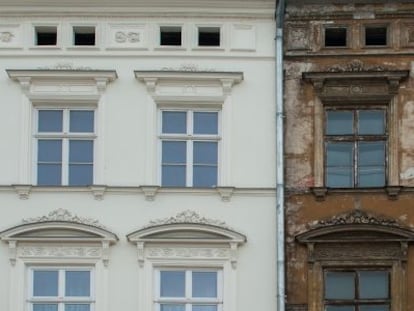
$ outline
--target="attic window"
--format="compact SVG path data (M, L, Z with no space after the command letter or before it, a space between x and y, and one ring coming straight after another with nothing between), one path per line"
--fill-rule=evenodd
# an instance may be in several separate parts
M367 26L365 29L365 45L368 46L386 46L387 44L387 27L385 26Z
M95 44L95 27L87 26L75 26L77 27L73 27L73 31L74 45L77 46L94 46Z
M35 44L39 46L55 46L57 43L57 27L55 26L39 26L35 27L35 40L36 40Z
M346 47L347 45L347 28L345 27L333 27L331 28L325 28L325 47Z
M160 29L160 45L163 46L181 46L182 44L182 28L179 26L161 26Z
M198 30L198 45L201 46L220 46L220 27L199 27Z

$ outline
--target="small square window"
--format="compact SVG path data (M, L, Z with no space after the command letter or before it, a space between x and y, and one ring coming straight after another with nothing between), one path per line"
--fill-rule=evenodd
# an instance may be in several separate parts
M220 46L220 27L199 27L198 30L198 45L201 46Z
M181 46L182 44L182 28L179 26L161 26L160 29L160 45L163 46Z
M346 47L347 45L347 28L343 27L333 27L331 28L325 28L325 47Z
M365 29L365 45L368 46L386 46L387 44L387 27L385 26L366 26Z
M95 44L95 27L85 26L75 26L77 27L73 27L73 34L74 42L73 42L75 46L94 46Z
M55 46L57 43L57 27L53 26L39 26L35 27L35 44L39 46L45 46L50 45Z

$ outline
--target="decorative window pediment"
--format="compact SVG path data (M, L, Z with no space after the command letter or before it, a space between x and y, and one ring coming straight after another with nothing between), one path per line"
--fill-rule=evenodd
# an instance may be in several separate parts
M23 219L23 224L15 226L0 233L0 238L9 244L10 256L11 263L14 264L17 257L62 258L68 257L73 258L82 257L102 259L106 265L108 261L108 249L110 245L115 243L118 239L116 235L105 228L95 220L87 218L78 217L63 209L59 209L49 213L47 216L27 219Z

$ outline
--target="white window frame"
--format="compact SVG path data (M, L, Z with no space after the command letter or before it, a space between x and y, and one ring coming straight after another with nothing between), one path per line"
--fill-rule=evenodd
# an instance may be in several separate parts
M33 178L33 184L38 184L38 158L38 140L45 139L54 139L62 141L62 164L61 181L60 185L52 185L55 186L69 186L69 142L71 139L82 140L93 140L93 169L92 184L95 184L96 166L96 159L97 125L97 111L96 107L86 105L77 107L67 105L63 106L56 105L54 106L36 106L33 110L34 118L35 122L33 122L33 166L32 164L33 172L32 174ZM93 111L94 115L94 132L86 133L69 132L70 111ZM62 132L38 132L39 118L39 112L40 110L63 111Z
M30 266L27 270L28 274L27 279L28 279L27 310L33 311L33 306L35 303L58 304L58 311L64 311L64 307L66 303L81 304L86 304L90 305L90 311L94 311L95 297L95 271L93 267L81 266L51 266ZM66 271L90 271L90 296L72 297L64 295ZM34 286L33 288L34 274L35 271L58 271L58 296L42 297L37 297L33 296Z
M154 270L154 307L156 311L161 311L160 304L185 304L185 311L192 311L192 305L217 305L217 311L222 311L223 307L223 269L219 267L217 268L203 268L179 267L155 267ZM208 298L192 297L192 272L217 272L217 297L213 298ZM161 282L160 271L185 271L185 297L169 297L163 298L160 294Z
M159 127L158 131L159 135L158 137L159 141L159 165L158 180L160 185L162 186L162 143L165 141L186 141L186 182L185 187L193 187L193 168L194 164L193 159L193 143L196 141L200 141L217 142L217 175L216 186L218 186L221 176L220 172L221 154L221 109L203 108L161 108L159 111L159 116L158 120ZM193 134L193 128L194 112L212 112L217 113L217 122L218 126L217 131L217 135L201 134ZM186 112L186 126L187 132L184 134L166 134L162 132L163 119L162 115L164 111L171 112Z

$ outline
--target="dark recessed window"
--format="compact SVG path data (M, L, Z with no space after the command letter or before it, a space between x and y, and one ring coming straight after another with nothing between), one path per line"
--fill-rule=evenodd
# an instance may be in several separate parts
M387 27L383 26L373 26L375 27L370 26L365 28L365 45L368 46L386 46L387 44Z
M91 46L95 45L95 27L94 27L76 26L78 27L73 27L74 45L77 46Z
M201 46L220 46L220 27L199 27L198 30L198 45Z
M182 31L181 27L177 26L161 26L160 29L160 45L165 46L181 46L182 42Z
M325 46L328 47L346 47L347 45L347 28L343 27L336 27L334 28L326 28L325 31Z
M57 43L57 27L53 26L37 26L39 27L35 27L36 45L44 46L47 45L56 45Z

